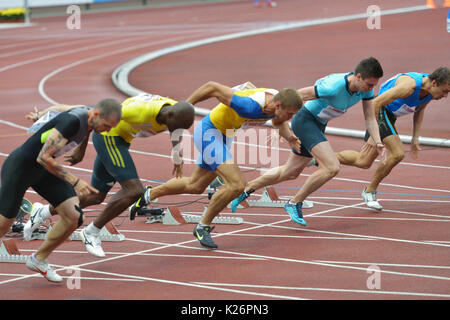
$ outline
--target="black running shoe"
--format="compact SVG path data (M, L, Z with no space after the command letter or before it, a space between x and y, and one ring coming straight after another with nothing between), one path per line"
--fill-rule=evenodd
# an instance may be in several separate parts
M142 212L140 211L144 210L148 203L145 200L145 194L148 193L148 196L149 198L150 190L152 187L153 186L149 185L145 187L145 189L144 194L131 206L129 210L130 214L129 218L131 219L129 220L134 220L137 214L138 215L144 215L140 213Z
M208 226L200 227L202 226L198 225L194 228L193 234L201 244L202 245L208 248L212 249L216 249L218 248L216 244L213 241L211 237L210 233L214 228L215 227Z

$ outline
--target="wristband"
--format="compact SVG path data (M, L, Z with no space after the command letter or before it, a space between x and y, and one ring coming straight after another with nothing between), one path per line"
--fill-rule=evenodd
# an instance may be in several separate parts
M78 183L80 180L80 178L76 179L78 180L73 184L74 189L75 187Z

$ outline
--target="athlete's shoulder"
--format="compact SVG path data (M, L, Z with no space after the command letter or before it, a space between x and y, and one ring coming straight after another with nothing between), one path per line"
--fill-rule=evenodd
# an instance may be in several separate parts
M347 84L347 79L348 73L335 73L324 77L317 80L314 87L315 87L316 94L318 98L325 97L333 96L341 90L345 89Z

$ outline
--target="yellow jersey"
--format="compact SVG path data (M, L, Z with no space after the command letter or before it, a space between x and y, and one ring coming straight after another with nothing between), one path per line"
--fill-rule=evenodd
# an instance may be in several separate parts
M228 137L232 137L239 128L263 123L274 117L263 114L263 109L266 103L265 98L265 93L268 92L275 95L279 92L273 89L259 88L254 89L248 89L236 91L235 95L242 97L248 97L250 98L259 105L259 110L252 109L252 108L245 105L233 105L233 99L231 105L231 107L221 103L216 106L209 114L211 121L215 127ZM249 110L251 114L247 114Z
M156 121L156 117L162 108L167 105L173 105L178 102L169 98L168 98L150 94L142 94L126 99L122 104L122 119L117 126L113 128L108 132L102 132L103 135L110 136L119 136L129 143L136 137L146 137L154 135L163 131L167 130L167 126Z

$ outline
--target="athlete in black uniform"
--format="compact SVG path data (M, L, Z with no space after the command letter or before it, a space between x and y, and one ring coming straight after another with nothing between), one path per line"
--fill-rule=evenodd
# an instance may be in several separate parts
M91 131L99 132L106 131L117 125L121 118L121 104L113 99L104 99L92 107L78 107L62 113L46 123L21 146L13 151L5 161L1 169L0 204L0 238L6 233L14 222L24 195L27 189L31 187L54 206L61 218L50 231L46 240L41 246L38 251L27 259L27 267L44 275L50 281L59 282L63 279L50 268L46 259L54 249L62 243L82 223L83 219L77 194L82 195L99 192L87 183L65 169L55 158L76 147L75 153L83 156Z

